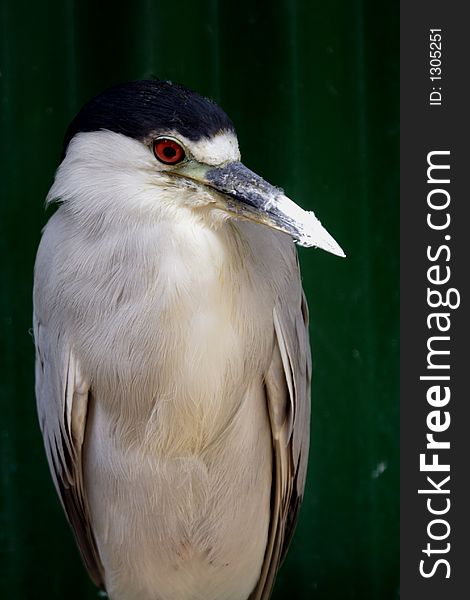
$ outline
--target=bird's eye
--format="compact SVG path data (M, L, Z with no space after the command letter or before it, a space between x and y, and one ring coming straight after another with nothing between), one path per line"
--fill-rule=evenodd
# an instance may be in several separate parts
M159 161L165 164L176 164L182 161L185 157L185 153L181 145L172 139L164 138L160 138L154 141L153 148L155 156Z

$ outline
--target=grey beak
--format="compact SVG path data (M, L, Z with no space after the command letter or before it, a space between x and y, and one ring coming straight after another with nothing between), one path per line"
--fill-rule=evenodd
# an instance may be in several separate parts
M225 166L208 170L206 174L206 180L208 185L232 198L246 207L252 215L252 220L259 220L270 226L290 234L301 246L315 246L339 256L345 256L344 252L334 239L326 230L312 212L306 212L284 195L283 191L273 186L239 162L232 162Z
M205 165L198 164L182 170L183 174L199 181L227 196L226 202L228 212L243 218L255 221L289 234L298 244L308 247L315 246L338 256L345 257L344 252L334 239L321 224L313 212L305 211L286 196L282 190L273 186L239 162L232 162L220 167L209 167Z

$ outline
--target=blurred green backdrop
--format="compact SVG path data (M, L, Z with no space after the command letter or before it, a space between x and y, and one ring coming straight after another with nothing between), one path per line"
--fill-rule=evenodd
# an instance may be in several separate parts
M295 539L275 587L274 599L338 599L385 600L398 597L398 52L398 1L379 3L363 0L180 1L138 0L131 2L76 0L1 0L0 35L1 147L1 396L0 597L18 600L96 599L97 593L86 576L51 483L36 420L33 384L33 346L30 334L32 269L41 228L47 219L42 205L59 159L64 128L83 102L113 83L154 76L178 81L218 100L237 126L244 162L307 208L313 208L349 255L345 261L318 251L301 251L304 284L310 304L314 368L311 454L307 491Z

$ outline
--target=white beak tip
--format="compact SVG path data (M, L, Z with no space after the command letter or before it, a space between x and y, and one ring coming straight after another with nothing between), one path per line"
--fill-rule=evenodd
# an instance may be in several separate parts
M304 247L312 247L320 249L342 258L346 258L346 255L341 247L332 239L333 243L330 241L314 239L310 238L310 236L302 236L296 243Z
M346 258L346 255L341 247L338 244L338 249L335 251L330 250L330 252L337 256L342 258Z
M282 193L275 198L275 208L290 222L290 227L283 230L290 234L299 245L306 247L316 247L340 257L346 257L345 253L335 240L322 225L315 215L313 211L306 211L296 204Z
M309 217L297 242L299 244L306 247L316 247L340 257L347 257L343 250L333 237L328 232L321 224L319 220L315 216L313 212L308 212Z

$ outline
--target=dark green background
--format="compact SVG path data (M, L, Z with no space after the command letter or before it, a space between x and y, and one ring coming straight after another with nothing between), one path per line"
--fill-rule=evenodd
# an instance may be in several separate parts
M237 126L244 163L273 183L284 187L289 196L316 213L349 255L345 261L317 250L301 250L303 278L310 306L314 368L311 454L306 496L294 543L277 582L274 598L385 600L398 597L398 42L398 3L355 0L305 1L274 0L254 3L245 0L186 2L139 0L127 3L60 0L37 2L2 0L0 21L1 151L1 416L0 597L15 600L93 599L97 593L88 581L50 481L36 420L33 385L33 344L30 336L32 268L40 231L46 219L42 204L59 158L64 128L82 103L114 82L153 76L178 81L218 100Z

